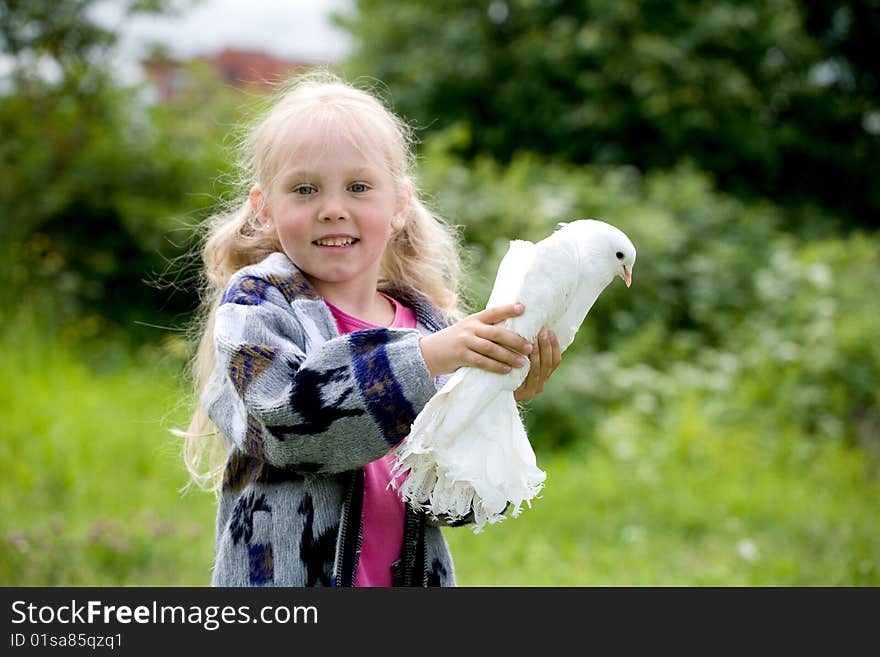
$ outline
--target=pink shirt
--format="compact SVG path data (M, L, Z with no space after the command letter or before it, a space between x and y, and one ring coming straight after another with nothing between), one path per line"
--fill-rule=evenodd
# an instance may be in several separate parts
M385 456L364 466L365 482L362 521L362 542L355 583L355 587L388 587L392 585L391 564L399 558L403 540L405 506L396 491L387 487L391 477L391 468L394 458L390 451ZM381 328L346 313L324 300L336 322L340 335L364 329ZM383 294L395 307L395 316L390 328L416 328L416 317L414 311Z

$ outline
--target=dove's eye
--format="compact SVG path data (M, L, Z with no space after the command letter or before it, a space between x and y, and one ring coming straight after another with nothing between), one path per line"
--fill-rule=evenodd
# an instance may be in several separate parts
M624 254L622 252L618 251L616 254L617 259L622 259L624 258Z

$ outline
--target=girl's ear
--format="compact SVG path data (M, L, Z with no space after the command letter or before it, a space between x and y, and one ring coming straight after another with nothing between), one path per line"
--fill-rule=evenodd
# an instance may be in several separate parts
M252 211L257 219L261 230L266 235L271 235L274 231L274 227L261 187L259 183L255 183L251 189L249 195L250 206Z
M402 230L406 223L410 208L413 192L411 184L407 180L398 196L396 210L391 222L391 226L394 231L398 231Z

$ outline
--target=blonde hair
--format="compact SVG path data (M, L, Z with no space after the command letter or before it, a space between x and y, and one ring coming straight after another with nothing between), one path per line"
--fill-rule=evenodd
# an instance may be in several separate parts
M452 317L461 317L459 289L461 267L456 232L417 198L414 174L415 164L413 131L374 95L345 82L334 74L319 69L296 77L274 93L267 108L239 144L239 194L236 200L206 220L202 252L202 306L197 319L198 347L189 367L197 403L188 431L176 433L184 438L183 455L192 482L204 489L219 491L227 456L225 442L198 401L215 366L213 335L214 315L228 281L236 271L282 249L277 237L263 232L247 196L255 183L267 191L295 140L318 130L336 130L364 154L378 155L400 190L408 187L412 193L404 225L389 239L380 264L379 286L402 284L415 288Z

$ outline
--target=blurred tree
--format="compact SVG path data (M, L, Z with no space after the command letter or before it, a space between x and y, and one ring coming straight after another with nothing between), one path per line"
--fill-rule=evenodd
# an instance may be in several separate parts
M744 419L756 436L771 427L803 430L803 435L846 440L880 456L880 340L880 316L867 301L880 291L880 239L857 229L849 235L803 240L782 229L785 211L766 201L743 200L717 190L707 175L688 166L643 175L631 166L572 165L520 152L505 166L484 155L468 163L450 154L464 130L453 128L431 134L424 144L420 185L451 221L464 223L472 310L484 307L499 263L509 244L509 235L537 241L550 233L560 217L608 217L632 237L639 252L631 291L617 280L600 297L544 392L528 404L531 442L546 448L581 440L616 407L630 418L640 414L660 432L669 419L682 411L681 401L691 397L704 412L716 415L719 427Z
M722 189L794 203L813 203L843 214L852 222L876 227L880 221L880 98L880 63L874 41L880 34L880 0L719 0L710 2L621 0L508 0L444 2L355 0L353 12L336 18L355 38L352 72L375 76L388 85L399 113L430 131L464 121L472 135L462 154L468 157L484 152L505 161L521 150L553 155L575 162L625 163L656 170L688 160L713 173Z
M94 333L115 324L137 329L132 322L165 323L174 314L192 309L192 299L150 286L149 282L189 245L187 234L173 241L168 234L186 214L203 211L212 200L193 192L210 190L211 179L222 165L217 155L221 140L214 133L206 140L204 131L213 127L210 111L222 112L224 105L210 105L195 117L192 107L203 107L204 98L189 98L190 107L163 108L146 102L136 87L126 87L116 79L113 64L116 35L94 19L95 0L29 0L0 2L0 40L6 72L0 84L0 197L4 218L0 226L0 275L18 289L25 286L49 308L46 314L54 325L87 319ZM134 0L120 4L125 14L170 11L188 3L171 0ZM15 306L23 301L17 296L6 301Z

